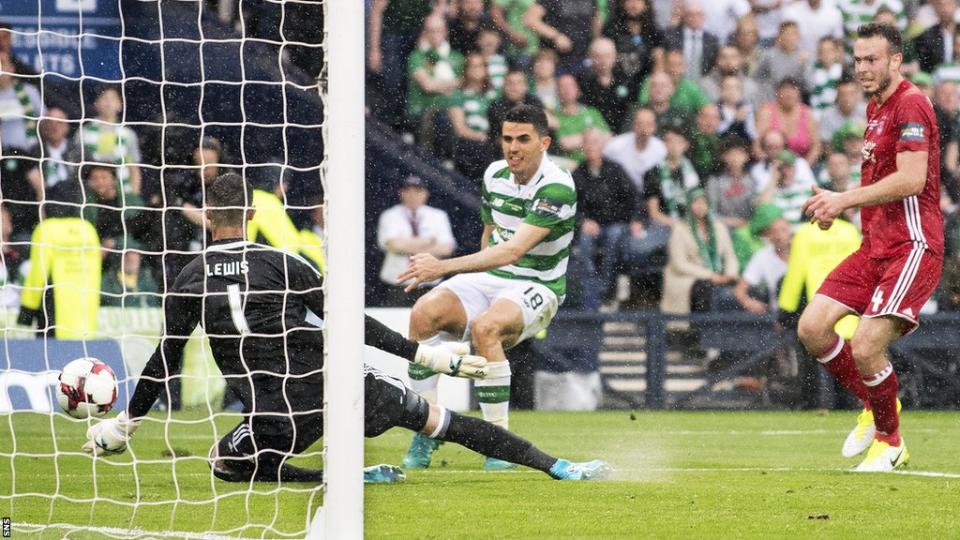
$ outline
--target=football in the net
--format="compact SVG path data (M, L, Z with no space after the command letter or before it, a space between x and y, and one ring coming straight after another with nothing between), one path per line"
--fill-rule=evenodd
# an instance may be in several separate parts
M116 401L118 388L116 377L112 369L105 363L98 359L90 357L84 357L69 362L63 369L59 377L59 383L57 391L57 398L64 411L71 416L82 419L93 416L98 417L108 413Z

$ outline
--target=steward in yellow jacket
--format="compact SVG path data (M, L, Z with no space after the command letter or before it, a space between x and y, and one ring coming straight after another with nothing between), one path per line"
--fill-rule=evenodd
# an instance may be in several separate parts
M97 328L97 318L100 302L102 257L100 241L94 226L80 217L79 195L51 191L43 208L45 216L32 233L29 271L24 282L18 324L32 326L35 320L48 337L52 335L59 339L94 339Z
M791 250L786 273L783 279L778 300L780 310L785 313L795 313L800 309L801 300L805 298L809 301L832 270L849 255L859 248L861 241L861 234L853 224L838 218L828 230L821 230L816 224L810 223L801 226L794 234L791 244ZM850 339L859 322L855 315L848 315L839 321L835 327L838 334L845 339Z
M321 239L316 234L309 230L298 230L287 213L284 203L278 195L261 189L254 189L253 194L253 205L256 211L252 220L247 222L247 239L254 242L261 240L273 247L304 256L322 272L324 271L325 263Z

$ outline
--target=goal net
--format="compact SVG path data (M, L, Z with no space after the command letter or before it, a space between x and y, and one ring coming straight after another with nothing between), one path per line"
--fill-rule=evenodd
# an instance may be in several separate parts
M0 510L4 536L37 533L44 537L313 537L362 538L362 349L363 209L363 5L347 0L23 0L2 3L0 37L0 211L3 222L0 264ZM80 450L92 420L73 419L62 412L54 394L60 369L74 358L97 357L116 372L120 392L108 419L126 407L146 362L163 336L163 302L178 273L210 241L203 222L204 178L228 171L241 173L258 189L252 204L259 210L247 238L296 253L325 273L326 314L322 314L327 356L342 360L324 362L326 438L301 453L291 464L327 470L323 483L225 482L214 478L208 465L208 449L241 422L241 407L214 363L203 329L198 326L185 349L182 372L163 379L166 390L123 454L93 458Z

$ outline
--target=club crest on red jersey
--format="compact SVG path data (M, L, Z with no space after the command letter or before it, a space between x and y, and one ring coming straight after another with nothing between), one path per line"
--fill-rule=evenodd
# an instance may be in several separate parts
M876 146L876 142L872 141L866 141L862 147L862 154L864 162L875 162L875 156L874 151Z

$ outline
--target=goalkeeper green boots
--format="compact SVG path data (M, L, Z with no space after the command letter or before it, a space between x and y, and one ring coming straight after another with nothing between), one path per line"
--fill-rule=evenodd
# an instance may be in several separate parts
M443 442L433 439L416 432L406 455L402 460L401 467L408 469L425 469L430 466L432 455Z

